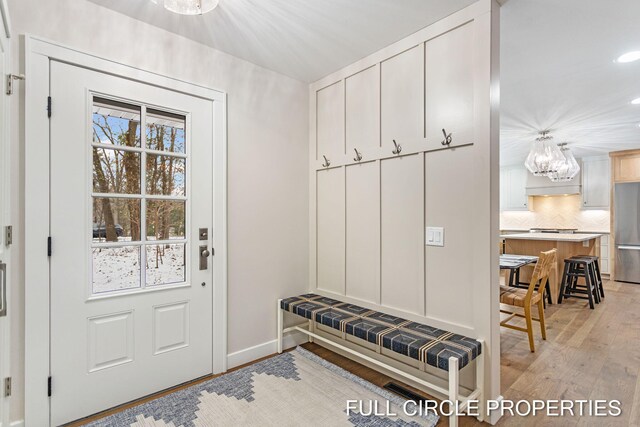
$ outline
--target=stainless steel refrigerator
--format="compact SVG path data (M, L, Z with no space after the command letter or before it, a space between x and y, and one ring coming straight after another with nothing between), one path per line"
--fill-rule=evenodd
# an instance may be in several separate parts
M615 217L614 225L615 247L615 280L620 281L636 283L640 283L640 183L616 183L614 189Z

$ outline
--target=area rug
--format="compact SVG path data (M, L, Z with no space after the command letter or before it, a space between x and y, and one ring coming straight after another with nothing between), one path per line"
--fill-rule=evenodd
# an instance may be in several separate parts
M404 399L372 384L356 376L302 348L298 347L293 351L281 354L210 380L186 388L88 424L93 427L116 427L127 426L144 427L281 426L351 426L363 427L420 426L434 426L439 418L432 414L410 417L403 412ZM355 404L355 410L347 410L347 400L363 401L361 412ZM377 405L379 415L367 415Z

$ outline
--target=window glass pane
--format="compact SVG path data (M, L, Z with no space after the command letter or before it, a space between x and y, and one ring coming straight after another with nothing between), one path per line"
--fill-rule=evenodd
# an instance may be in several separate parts
M147 220L147 240L185 239L185 201L155 200L147 200L146 218Z
M98 148L93 147L93 191L97 193L140 194L140 153L130 152L118 150Z
M185 116L162 112L156 110L148 109L146 119L146 132L147 148L153 150L174 152L175 153L185 153Z
M93 123L93 142L106 144L135 147L140 147L140 107L120 102L95 97L94 99L92 119Z
M185 196L185 177L186 163L185 159L171 156L147 154L147 168L146 172L147 188L147 193L151 195L160 195Z
M140 246L126 246L117 248L92 248L93 266L93 293L102 293L112 291L136 288L140 287Z
M146 253L147 257L146 266L146 281L148 286L165 284L180 283L186 281L185 272L185 244L171 244L169 245L150 245L146 247Z
M140 241L140 199L131 199L99 198L97 197L93 199L93 227L92 236L93 242Z

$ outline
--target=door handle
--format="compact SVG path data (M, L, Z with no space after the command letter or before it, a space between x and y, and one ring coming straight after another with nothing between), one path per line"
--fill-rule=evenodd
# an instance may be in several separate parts
M208 258L211 254L206 245L201 245L199 248L199 269L202 270L207 270L208 268Z
M7 312L6 288L6 263L0 263L0 301L1 299L0 306L0 317L6 316Z
M635 250L640 251L640 246L618 246L618 249L623 250Z

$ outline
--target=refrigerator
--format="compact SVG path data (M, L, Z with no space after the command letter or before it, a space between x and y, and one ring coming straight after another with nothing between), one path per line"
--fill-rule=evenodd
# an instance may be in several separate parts
M616 183L614 189L614 200L615 218L614 225L615 247L615 280L640 284L640 183L632 182L634 183Z

